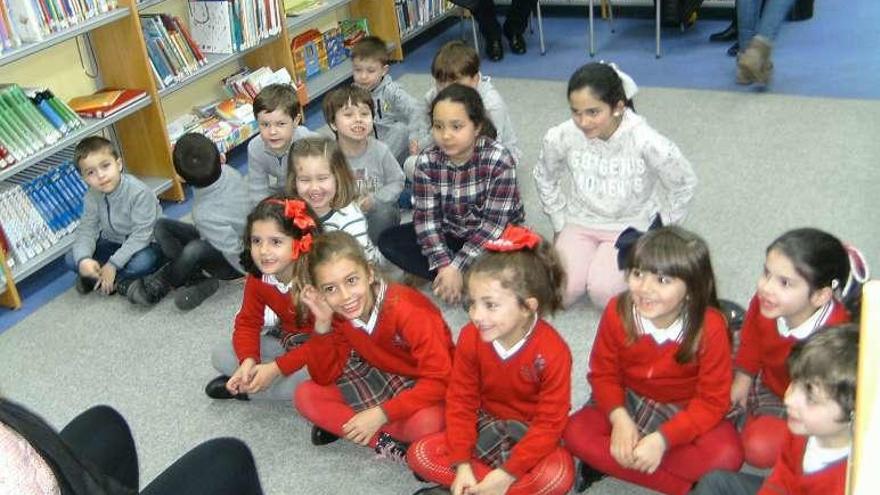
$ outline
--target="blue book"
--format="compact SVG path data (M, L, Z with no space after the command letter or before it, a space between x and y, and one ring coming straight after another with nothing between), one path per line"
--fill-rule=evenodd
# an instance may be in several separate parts
M147 37L146 44L149 56L154 66L160 77L162 85L166 86L173 83L175 80L174 72L166 60L164 55L155 38Z
M65 229L70 227L76 220L74 212L68 203L64 195L52 180L52 173L50 172L41 177L43 188L52 199L58 206L58 208L62 215L62 223Z
M64 171L59 168L54 168L48 175L47 182L56 197L60 198L66 210L70 213L71 217L75 220L79 219L80 215L78 212L79 209L77 199L75 198L64 180Z
M43 196L37 191L36 182L31 182L24 185L23 189L29 198L32 204L43 219L52 231L56 232L62 229L62 227L58 219L59 216L57 212L53 210L50 204L46 201L44 201Z

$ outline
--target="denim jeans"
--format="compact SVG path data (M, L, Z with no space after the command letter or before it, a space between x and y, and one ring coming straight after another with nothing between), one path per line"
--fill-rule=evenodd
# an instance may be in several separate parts
M738 40L743 51L753 37L758 34L772 43L777 37L782 24L791 10L796 0L765 0L762 12L762 0L736 0L736 6L738 29Z
M117 279L139 279L157 270L164 259L158 244L152 243L134 254L126 265L118 270ZM102 265L106 263L113 254L120 248L121 244L98 238L92 258ZM78 274L77 260L73 259L72 249L65 256L65 265L71 270Z

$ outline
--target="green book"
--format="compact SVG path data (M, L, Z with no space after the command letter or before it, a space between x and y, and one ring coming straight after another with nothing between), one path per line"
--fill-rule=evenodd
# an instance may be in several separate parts
M21 148L25 150L25 155L29 155L35 152L38 148L35 147L38 142L41 148L43 144L37 137L31 135L31 131L27 128L4 98L0 97L0 115L4 115L6 124L9 131Z
M62 135L41 112L37 109L24 92L18 85L11 85L6 94L12 99L14 107L18 110L27 124L38 133L39 136L48 144L52 144L60 139Z

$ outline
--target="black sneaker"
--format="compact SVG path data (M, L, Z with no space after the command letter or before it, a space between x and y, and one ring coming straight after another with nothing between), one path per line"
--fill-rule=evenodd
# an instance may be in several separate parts
M249 400L248 394L244 393L237 394L233 394L225 387L230 377L222 375L211 380L205 387L205 392L210 398L217 399L228 399Z
M383 432L379 435L375 449L378 458L389 459L398 463L405 464L408 446L409 445L394 439L391 435L386 432Z
M323 429L315 425L313 425L311 432L311 443L316 446L320 446L332 443L338 440L340 438L338 436Z
M147 306L154 305L163 299L173 288L171 284L165 276L165 267L140 279L132 285L128 295L130 301L136 304Z
M590 486L606 477L607 475L594 469L586 463L582 461L577 461L577 470L574 488L575 493L581 493L587 490Z
M115 293L119 295L128 298L130 301L130 296L133 287L138 280L129 279L123 278L117 278L114 289Z
M219 281L215 278L207 278L178 290L175 296L175 304L178 309L185 311L191 310L197 307L206 299L215 293L219 288Z
M97 283L97 279L85 277L78 275L77 276L75 284L75 288L78 293L83 295L91 293L94 289Z
M448 495L452 492L447 488L443 486L439 485L423 488L413 493L413 495Z

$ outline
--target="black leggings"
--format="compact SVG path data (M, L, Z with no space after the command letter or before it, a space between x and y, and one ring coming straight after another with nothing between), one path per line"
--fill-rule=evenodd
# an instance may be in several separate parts
M239 440L231 438L220 438L207 441L192 449L166 469L140 493L154 495L174 495L178 494L197 495L259 495L263 493L258 477L253 457L248 447ZM136 490L139 486L138 462L134 442L127 422L117 411L108 406L96 406L84 412L75 418L59 433L77 456L90 462L105 474L113 477L121 483Z
M237 278L243 275L230 265L222 253L205 240L201 239L197 230L193 225L175 220L162 218L158 220L154 229L154 235L165 257L170 260L170 266L166 273L169 281L173 287L180 287L200 278L202 270L208 272L212 277L225 280Z
M436 270L429 270L428 260L422 253L415 230L414 224L411 222L387 229L380 235L377 243L380 251L386 259L406 272L416 275L424 279L433 280L436 275ZM466 241L447 234L445 241L446 245L452 256L459 252Z

